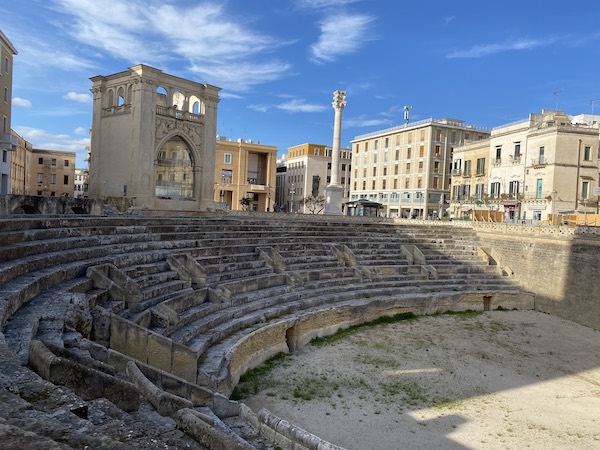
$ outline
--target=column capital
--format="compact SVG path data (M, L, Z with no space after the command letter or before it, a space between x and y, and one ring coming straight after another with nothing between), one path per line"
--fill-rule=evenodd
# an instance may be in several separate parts
M333 99L332 106L335 110L341 110L345 108L346 104L346 92L344 91L336 90L333 95Z

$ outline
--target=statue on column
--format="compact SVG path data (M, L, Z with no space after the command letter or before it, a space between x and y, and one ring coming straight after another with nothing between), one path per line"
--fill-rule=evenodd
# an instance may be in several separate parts
M335 90L332 105L335 111L334 122L334 130L332 150L331 172L330 183L326 189L326 199L325 214L338 215L342 215L342 203L344 188L340 183L339 170L341 130L342 112L346 105L346 91Z

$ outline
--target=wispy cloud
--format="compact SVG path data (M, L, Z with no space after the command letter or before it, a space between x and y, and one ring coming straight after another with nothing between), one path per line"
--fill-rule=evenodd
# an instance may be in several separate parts
M244 97L240 95L236 94L226 91L222 91L219 93L219 97L222 99L243 99Z
M257 112L264 112L262 113L269 111L272 107L268 105L260 104L250 104L252 105L248 105L247 108Z
M336 60L339 56L355 52L363 45L365 41L373 39L368 32L369 25L373 20L372 16L360 14L337 14L328 17L320 23L320 35L318 41L310 47L311 59L316 62L330 62Z
M348 4L355 3L362 0L298 0L297 5L302 8L318 9L332 7L337 7L342 6Z
M74 137L68 134L54 134L50 133L45 130L37 128L20 126L14 128L19 135L32 144L34 148L40 149L68 151L76 152L81 157L85 156L87 152L84 148L90 144L90 137Z
M13 97L12 100L12 106L24 107L25 108L30 108L32 105L31 101L27 99L25 99L18 97Z
M325 105L319 104L313 104L307 103L302 99L295 99L288 102L282 103L276 106L276 108L282 110L293 113L298 112L309 112L307 113L320 112L325 110L329 108Z
M62 98L66 100L75 101L73 102L88 104L92 102L92 97L90 94L71 92L66 93Z
M482 45L477 45L465 50L456 50L446 55L446 58L479 58L488 56L500 52L515 51L530 50L551 45L562 39L555 37L550 37L543 39L529 39L525 38L499 43L494 43Z
M82 127L77 127L73 132L78 135L89 135L89 129Z
M392 121L389 119L382 118L374 119L370 119L363 116L357 116L359 117L350 118L343 120L343 126L349 128L356 128L369 127L384 126L391 125Z
M213 1L205 1L192 7L182 7L177 3L152 0L145 2L132 2L128 0L112 0L110 5L111 13L106 15L106 5L95 0L56 0L62 13L72 16L69 32L83 45L88 45L132 63L144 63L156 66L165 66L177 59L188 61L186 69L209 83L236 90L244 90L251 86L281 78L289 71L291 64L276 60L260 61L260 57L290 43L253 30L251 22L237 18L226 9L226 4Z

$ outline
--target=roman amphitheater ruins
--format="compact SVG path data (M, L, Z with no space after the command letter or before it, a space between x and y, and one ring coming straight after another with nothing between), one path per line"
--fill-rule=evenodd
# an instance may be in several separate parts
M264 213L216 212L212 206L215 129L218 89L169 76L142 64L120 74L94 77L94 122L91 145L96 153L90 188L96 199L0 196L0 447L4 449L42 448L145 449L340 449L339 445L263 408L257 411L230 397L241 376L276 355L301 352L312 340L355 325L398 314L433 315L450 311L534 310L547 313L599 331L600 237L596 227L521 226L502 224ZM120 152L122 141L132 144L132 154Z
M28 448L39 444L48 448L128 448L125 443L148 448L164 448L168 436L181 448L340 448L264 410L256 411L228 398L243 373L280 352L296 352L314 338L354 324L404 312L426 315L445 311L511 309L545 311L596 329L600 328L597 304L599 240L593 229L509 226L501 224L471 224L317 216L307 217L266 214L236 214L189 217L69 215L4 216L0 221L1 259L0 293L2 413L0 425L10 448ZM167 418L178 426L152 440L148 436L165 426ZM134 436L118 434L137 422Z

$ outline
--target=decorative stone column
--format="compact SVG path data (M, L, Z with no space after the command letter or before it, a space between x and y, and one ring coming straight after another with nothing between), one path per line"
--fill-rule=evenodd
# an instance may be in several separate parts
M334 92L332 106L335 112L334 121L334 130L332 151L331 174L330 183L326 188L326 202L324 214L333 215L342 215L342 201L344 188L339 184L339 168L340 148L341 132L342 112L346 105L346 92L338 90Z

